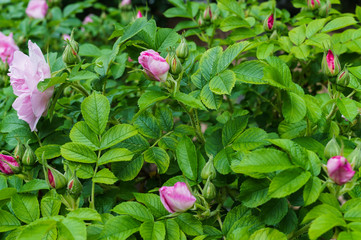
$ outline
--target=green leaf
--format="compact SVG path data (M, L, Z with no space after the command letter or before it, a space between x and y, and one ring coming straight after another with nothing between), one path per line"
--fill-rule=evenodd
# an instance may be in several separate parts
M138 133L136 129L131 125L127 124L119 124L114 126L105 132L105 133L102 137L100 144L100 150L106 149L111 147L129 138L134 136Z
M250 128L246 130L240 135L240 136L236 138L232 145L232 148L237 151L247 151L252 150L263 145L266 145L268 142L264 139L268 139L268 135L263 129L257 128Z
M84 99L81 105L81 111L83 116L86 123L93 131L94 132L99 135L102 134L105 129L107 123L110 110L110 104L108 100L104 95L98 94L94 92L93 94L88 97Z
M179 142L177 147L176 150L176 154L177 160L179 167L184 175L188 178L194 181L197 181L198 177L198 165L196 148L190 138L183 136Z
M80 56L93 57L100 57L102 54L100 50L97 46L94 45L89 43L84 43L86 44L81 44L79 48L79 54Z
M297 122L301 120L305 117L307 110L305 102L302 97L301 97L294 93L290 92L283 100L282 111L283 115L288 122L293 123Z
M100 214L95 210L94 209L86 208L79 208L67 214L67 217L74 218L76 218L83 221L102 221Z
M247 46L249 46L250 43L247 41L241 41L243 42L236 43L232 45L229 46L222 54L219 59L217 68L217 72L220 73L225 70L226 70L229 65L236 59L238 55L244 51Z
M304 218L302 222L302 224L304 224L322 215L333 215L334 218L342 218L342 213L336 208L330 205L326 204L321 204L323 205L318 205L308 212Z
M60 223L59 221L57 225L58 233L58 239L77 240L86 240L87 236L86 227L84 222L78 219L74 218L65 218Z
M169 214L169 213L164 207L160 199L159 195L154 194L150 193L134 193L134 195L137 201L144 204L152 213L156 218Z
M344 28L351 25L357 24L357 23L353 17L340 17L338 18L333 20L326 24L326 25L322 30L322 32L331 32L339 29Z
M288 34L290 38L290 39L295 45L299 45L304 42L304 41L306 37L306 26L304 25L291 29Z
M12 132L13 131L19 128L24 128L28 126L28 124L24 121L18 118L17 114L15 113L9 113L11 114L7 114L4 118L3 116L0 126L0 131L4 133Z
M48 238L49 234L53 232L55 230L56 232L56 227L57 223L55 220L51 219L40 219L36 221L31 223L24 228L17 237L17 239L31 240L32 239L44 239L48 240Z
M37 198L35 195L22 194L16 194L12 196L11 201L12 208L17 218L21 220L23 222L28 224L35 221L35 220L39 219L40 214L39 205Z
M38 159L43 159L41 158L48 159L52 159L60 156L61 155L60 150L60 146L58 145L54 145L51 144L47 145L40 147L36 149L35 153Z
M183 18L192 18L192 15L185 9L181 8L177 8L173 7L166 10L163 14L168 18L180 17Z
M159 138L161 134L161 130L156 118L151 113L147 112L143 112L135 119L134 124L134 125L138 130L141 134L149 138L155 139Z
M246 207L253 208L257 207L265 203L271 199L268 195L269 182L262 179L254 179L250 178L250 179L245 180L242 184L240 188L240 194L239 196L242 201L242 202Z
M199 99L197 99L192 96L191 95L180 92L176 92L176 94L174 98L184 104L192 108L204 110L207 110Z
M223 223L222 232L225 234L223 235L227 235L231 229L232 229L234 224L239 220L244 217L247 218L251 216L251 210L246 207L242 205L238 205L230 210L227 214Z
M267 43L262 43L262 44L258 46L257 50L256 55L258 59L264 59L268 57L273 53L274 49L274 44L266 42Z
M54 197L43 197L41 201L41 213L43 217L47 217L56 216L58 215L61 207L61 200Z
M159 28L156 35L156 40L155 40L157 52L166 53L166 51L169 47L174 46L176 46L180 38L180 36L174 29L166 28Z
M164 221L165 225L166 233L166 239L171 240L179 240L180 238L180 230L179 226L175 220L173 219L168 219Z
M240 163L234 166L232 164L232 169L237 173L257 172L262 173L267 173L286 169L295 167L290 161L286 153L273 149L260 149L252 152L244 156L244 157Z
M154 163L157 165L158 171L161 174L165 173L169 167L170 159L167 153L164 149L157 147L153 147L144 152L144 160L149 163Z
M165 226L163 222L159 222L147 221L148 222L144 222L140 227L140 234L143 240L164 240L165 238L166 233Z
M286 215L289 209L288 207L288 203L287 199L283 198L281 199L273 199L265 204L261 206L260 211L261 209L260 216L262 217L260 217L263 222L268 225L275 225L279 223Z
M209 82L209 87L211 91L219 95L227 94L230 95L234 86L236 81L236 77L234 72L230 70L225 70L223 72L211 79L210 84Z
M94 150L98 150L100 145L100 143L98 137L88 126L84 121L80 121L75 124L70 132L70 138L73 142L82 144L87 146L91 149Z
M346 211L344 216L345 220L350 221L360 222L361 220L361 206L359 205L357 205L357 206Z
M157 118L160 125L163 130L168 132L172 130L174 125L173 114L171 110L170 110L168 106L163 106L156 109L155 117Z
M233 158L232 154L235 152L230 148L229 147L223 149L219 152L217 154L214 159L214 166L218 172L225 175L230 173L232 171L231 167L231 163Z
M346 227L346 222L341 218L337 218L333 215L327 214L326 215L322 215L315 219L311 224L309 230L309 236L311 240L316 239L326 232L335 227L338 226Z
M112 211L117 213L120 214L128 215L142 222L149 221L154 221L154 219L152 213L145 207L141 204L137 202L124 202L119 204L112 209Z
M311 37L322 29L326 22L326 19L316 19L312 21L307 25L306 32L306 37L309 38Z
M6 211L2 210L0 210L0 232L5 232L10 231L17 228L21 225L18 219L10 213Z
M178 216L175 220L178 224L183 232L186 234L190 236L195 236L202 235L203 233L202 223L191 214L189 213L182 213L182 214Z
M95 73L86 70L83 70L79 71L72 71L69 77L69 81L75 82L74 81L86 80L90 81L89 80L97 79L98 77L99 76Z
M205 79L206 81L210 81L215 75L217 72L218 61L222 55L222 48L219 46L207 50L202 56L199 63L199 68L201 69L201 73Z
M48 183L44 180L40 179L33 179L26 183L22 186L19 192L23 193L26 192L30 192L39 190L44 189L49 189Z
M66 73L64 73L60 76L53 77L43 80L45 81L40 81L37 86L37 87L40 92L43 92L47 89L51 87L57 85L55 84L60 84L66 82L66 81L68 74Z
M239 139L238 138L246 127L248 123L248 116L241 116L243 117L238 117L234 119L229 120L225 125L222 130L222 142L224 146L226 146L233 143L235 139Z
M295 92L302 94L301 92L292 81L292 76L289 68L286 63L279 58L277 57L268 57L266 60L269 65L268 66L264 68L264 76L263 80L267 81L271 86L274 86L283 89Z
M134 154L127 149L123 148L113 148L115 149L110 149L110 150L104 153L98 161L98 164L101 165L106 164L111 162L130 161L133 157Z
M157 102L168 98L168 95L160 91L154 91L150 90L152 91L147 91L141 95L141 96L138 101L138 105L141 111L142 110L148 108L148 107Z
M226 32L232 30L236 28L245 27L250 27L250 25L247 21L242 18L235 16L229 16L222 21L220 25L220 29L224 32Z
M3 200L11 198L13 195L17 193L17 189L13 188L4 188L0 190L0 200Z
M347 120L349 121L353 121L353 120L358 114L358 108L355 101L351 99L347 98L343 98L341 99L337 99L337 106L339 109L342 115L344 115Z
M93 179L94 182L97 183L109 184L113 184L118 180L114 175L108 168L105 168L96 173L95 177Z
M114 240L125 239L126 239L134 233L138 231L140 226L140 222L131 217L126 215L121 215L123 216L117 216L107 221L100 235L100 239Z
M295 169L288 169L280 173L273 178L270 185L268 195L273 198L281 198L287 196L296 191L306 184L306 183L311 176L311 174L298 168L293 168Z
M117 40L118 45L120 45L129 39L137 34L146 26L148 22L147 22L146 18L138 18L133 22L125 27L124 30L123 35L119 38L121 39ZM111 39L114 33L113 33L111 37L110 37ZM116 37L118 37L117 35Z
M300 121L295 123L288 123L287 121L283 121L279 124L278 129L279 132L282 138L291 139L298 137L304 136L304 134L306 130L307 124L305 120Z
M283 233L277 230L278 229L268 228L262 228L253 233L250 237L249 240L261 240L259 239L266 240L287 240L287 236Z
M307 108L307 115L310 120L315 123L317 123L319 119L320 119L322 115L322 111L320 107L321 105L316 98L310 95L304 95L303 98L305 102L305 104Z
M251 61L247 61L243 62L232 69L235 73L236 75L236 79L242 82L248 83L251 84L263 84L267 83L263 78L264 76L263 71L266 64L260 61L253 60Z
M74 143L65 143L61 148L61 155L66 159L72 161L84 163L94 163L97 161L97 157L95 153L88 147L82 144Z
M128 162L121 162L113 163L112 166L112 170L116 176L118 178L123 181L129 181L134 179L138 174L142 168L143 166L144 160L142 155Z
M317 177L313 177L309 179L305 186L303 193L303 197L305 205L306 206L311 204L315 202L318 198L320 194L322 189L322 185L321 180Z
M212 92L208 83L202 88L200 96L203 103L206 107L210 109L214 109L214 110L219 108L222 102L222 99L220 95L217 95Z

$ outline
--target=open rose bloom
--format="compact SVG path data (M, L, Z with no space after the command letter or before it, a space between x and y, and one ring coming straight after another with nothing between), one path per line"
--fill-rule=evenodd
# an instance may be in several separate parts
M17 97L12 106L17 112L19 118L25 121L29 124L31 131L36 130L36 126L40 118L47 113L48 103L54 91L54 87L49 88L43 92L40 92L37 88L38 83L46 79L51 77L50 68L45 59L39 47L34 43L29 40L28 44L29 52L29 57L20 51L16 51L11 65L9 69L10 82L14 93Z
M38 19L42 19L45 18L48 8L48 6L46 0L30 0L26 9L26 14L30 17Z
M178 182L172 187L168 187L164 186L159 189L161 201L166 209L171 213L178 212L183 212L191 208L194 204L196 200L196 199L191 193L188 188L186 184L182 182Z
M5 63L11 64L11 63L13 59L13 55L15 51L19 50L18 46L15 43L13 39L13 34L11 33L7 36L0 32L0 59Z
M169 65L163 57L161 57L159 53L153 50L142 51L138 59L139 62L143 67L146 73L151 80L160 81L165 82L166 81L169 69Z
M340 156L337 156L330 158L327 163L327 169L329 176L336 184L341 185L345 184L351 180L355 173L352 168L350 164L345 157Z

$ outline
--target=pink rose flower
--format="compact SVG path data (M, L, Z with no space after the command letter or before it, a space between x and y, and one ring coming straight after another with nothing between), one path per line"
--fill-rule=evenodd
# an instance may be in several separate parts
M19 171L19 165L17 161L16 161L14 157L6 155L0 154L0 171L5 174L7 175L12 174Z
M122 0L121 5L121 6L130 5L131 4L131 0Z
M168 187L164 186L159 189L161 202L164 206L170 213L179 212L183 212L187 210L193 206L196 200L196 199L191 193L188 188L186 184L182 182L178 182L172 187Z
M166 81L169 69L169 65L164 58L159 55L159 53L158 53L153 50L148 50L141 52L141 53L138 59L139 62L143 67L146 73L151 80L160 81Z
M42 19L45 18L48 8L48 6L46 0L30 0L26 9L26 14L30 17L38 19Z
M10 65L13 59L13 55L15 51L19 50L18 46L15 43L13 39L13 34L11 33L7 36L0 32L0 58L5 64L6 62Z
M136 18L142 18L143 16L141 12L142 11L138 11L137 16L136 14Z
M354 175L355 173L352 168L350 164L345 157L341 156L337 156L330 158L327 163L327 169L329 177L338 185L342 185L350 181Z
M89 14L91 15L86 16L83 21L82 24L85 25L88 23L94 22L92 21L94 20L90 17L94 14Z
M48 103L54 91L54 87L49 88L43 92L40 92L37 88L38 83L47 78L51 78L50 68L45 59L39 47L34 43L29 40L28 44L29 50L29 57L20 51L16 51L11 65L9 69L10 82L14 93L17 97L12 106L17 112L19 118L25 121L29 124L31 131L36 130L36 126L40 118L47 113Z
M66 34L63 34L62 36L64 40L65 41L69 40L69 42L71 38L70 35Z

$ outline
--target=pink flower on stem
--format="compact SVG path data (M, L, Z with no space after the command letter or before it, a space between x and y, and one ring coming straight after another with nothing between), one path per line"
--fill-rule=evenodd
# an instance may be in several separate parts
M141 53L138 59L139 62L143 67L146 73L151 80L160 81L164 82L165 81L166 81L169 69L169 65L164 58L159 55L159 53L158 53L153 50L148 50L141 52Z
M350 181L354 175L355 173L352 168L350 164L345 157L341 156L337 156L330 158L327 163L327 169L329 177L338 185L342 185Z
M46 79L51 77L50 68L43 55L39 47L34 43L29 40L28 44L29 50L29 57L20 51L16 51L11 65L9 69L10 82L14 93L17 97L12 106L17 112L19 118L25 121L29 124L31 131L36 130L36 126L41 116L46 115L49 101L54 91L54 87L50 87L43 92L40 92L37 87L38 83Z
M71 38L70 35L66 34L63 34L62 36L64 40L65 41L69 40L69 42Z
M11 64L11 63L13 59L13 55L15 51L19 50L18 46L15 43L13 39L13 34L11 33L7 36L0 32L0 59L5 63Z
M138 11L136 17L137 18L142 18L143 16L141 12L142 11Z
M189 209L193 206L196 200L196 199L191 193L188 188L186 184L182 182L178 182L172 187L168 187L164 186L159 189L161 202L164 206L170 213L179 212L184 212Z
M86 16L83 21L82 24L85 25L89 23L93 22L93 19L90 17L94 15L93 14L89 14L91 15Z
M17 161L16 161L14 157L6 155L0 154L0 171L5 174L8 175L16 173L19 169L19 165Z
M26 14L30 17L38 19L42 19L45 18L48 8L48 6L46 2L46 0L30 0L26 9Z
M121 6L130 5L131 4L131 0L122 0L121 5Z

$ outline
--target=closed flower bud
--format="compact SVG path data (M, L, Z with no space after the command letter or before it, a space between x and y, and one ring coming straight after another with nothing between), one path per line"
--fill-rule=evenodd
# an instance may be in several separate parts
M185 59L188 57L189 53L189 48L184 37L182 37L181 40L181 42L178 46L176 50L176 54L178 58Z
M5 174L8 175L21 172L20 171L20 168L19 164L14 157L2 154L0 154L0 171Z
M212 12L210 6L208 6L205 10L203 14L203 19L206 21L210 21L212 18Z
M160 198L163 205L170 213L179 212L184 212L191 208L194 204L196 200L196 199L189 190L186 184L182 182L178 182L172 187L168 187L164 186L159 189L160 194Z
M330 50L328 50L327 55L325 52L324 54L322 62L322 70L325 75L330 76L335 76L340 72L341 68L340 63L337 56Z
M274 14L271 14L270 16L266 18L263 25L266 32L267 31L271 31L274 27L275 18L274 20Z
M198 19L198 24L199 26L203 26L204 25L204 21L202 17L200 16Z
M77 177L75 173L74 174L73 176L68 183L67 188L68 191L71 196L76 199L79 198L80 195L82 191L83 187L80 181Z
M359 144L348 156L349 161L350 159L351 165L354 169L359 169L361 166L361 144Z
M136 17L137 18L142 18L143 16L141 12L142 11L138 11Z
M211 180L213 180L216 176L216 171L214 167L213 161L213 157L211 157L207 163L206 163L201 172L201 175L202 179L207 180L209 178Z
M67 41L67 44L64 51L62 57L65 64L70 65L75 64L80 62L80 57L78 54L79 50L79 46L77 42L74 39L74 30L71 35L70 40Z
M319 8L321 4L320 5L320 0L309 0L307 1L308 7L309 9L313 10Z
M48 167L48 179L50 186L56 189L60 189L66 186L67 182L67 181L64 175L57 170L49 166Z
M170 73L175 74L173 75L178 75L183 69L182 65L180 61L176 55L174 53L172 58L172 60L171 58L169 65L170 63Z
M25 151L25 147L24 144L22 144L18 139L18 143L13 152L13 156L18 160L21 160L23 156Z
M203 196L205 199L209 199L210 200L215 198L216 196L216 189L213 183L208 179L203 189Z
M330 11L332 6L330 0L327 0L324 2L323 3L319 9L319 15L322 17L327 17Z
M149 49L151 50L142 51L138 59L138 61L142 66L144 69L144 71L150 80L165 82L167 78L167 77L170 66L169 65L163 57L161 57L159 53L154 51L154 50Z
M31 148L28 144L26 144L25 151L21 160L22 164L26 166L30 166L34 165L37 159L36 160L36 156Z
M334 136L326 145L324 151L324 156L327 160L328 159L332 157L337 156L341 154L341 149Z
M341 156L337 156L330 158L327 163L327 169L329 177L338 185L342 185L350 181L354 175L355 173L352 168L350 164L345 157Z
M336 81L337 84L344 87L348 86L348 85L350 82L350 75L346 67L338 74Z

